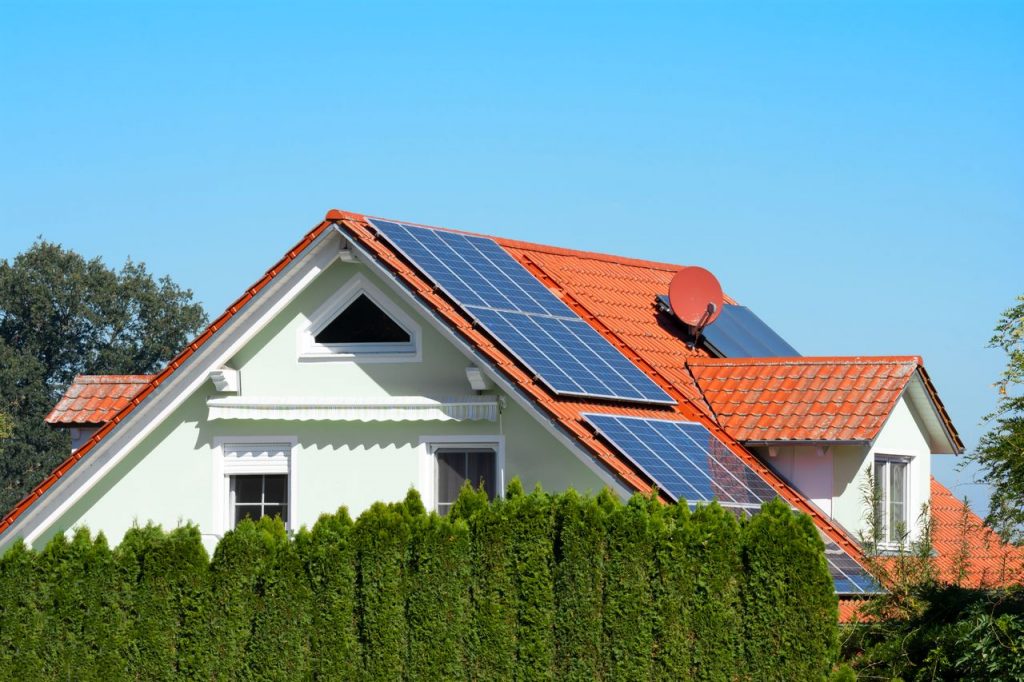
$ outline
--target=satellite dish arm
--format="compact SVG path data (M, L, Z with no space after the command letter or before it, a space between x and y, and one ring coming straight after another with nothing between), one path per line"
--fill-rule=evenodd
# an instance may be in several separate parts
M708 324L713 317L717 309L717 305L713 302L709 302L705 311L701 317L698 323L694 328L694 338L690 348L695 347L700 341L703 330Z

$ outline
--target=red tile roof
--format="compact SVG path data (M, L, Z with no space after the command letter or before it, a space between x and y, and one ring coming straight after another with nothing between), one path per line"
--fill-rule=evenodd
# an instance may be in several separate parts
M957 583L969 587L999 587L1020 583L1024 577L1024 548L1004 544L1000 539L983 521L949 490L932 478L931 491L932 543L936 554L935 565L939 580L946 583Z
M46 417L45 421L52 425L101 425L111 420L139 394L153 378L154 375L78 375L58 403Z
M930 508L931 512L933 557L931 566L938 581L945 584L956 584L970 588L994 588L1020 584L1024 575L1024 548L1005 544L983 521L949 490L932 477ZM864 613L865 598L844 598L839 600L839 619L841 623L853 623L866 620Z
M915 373L924 371L921 359L915 356L891 357L817 357L731 359L689 358L687 364L704 396L723 427L739 440L746 442L797 441L870 441L876 436ZM951 434L956 433L937 396L932 395Z

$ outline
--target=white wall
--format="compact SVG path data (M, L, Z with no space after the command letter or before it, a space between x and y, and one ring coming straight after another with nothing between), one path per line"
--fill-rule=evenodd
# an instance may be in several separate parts
M773 469L796 488L811 502L830 518L833 514L833 486L834 470L832 449L807 446L779 446L764 450L768 455L768 463Z
M906 401L901 397L871 446L841 445L828 447L824 456L817 454L818 449L810 446L780 446L775 448L776 457L770 457L768 447L757 448L757 455L820 509L857 537L868 529L868 510L865 494L867 475L876 454L910 457L909 511L912 541L920 537L919 517L923 506L930 499L930 467L931 453L921 425Z

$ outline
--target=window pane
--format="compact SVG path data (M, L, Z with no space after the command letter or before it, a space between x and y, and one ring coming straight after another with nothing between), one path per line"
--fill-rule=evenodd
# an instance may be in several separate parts
M410 335L365 295L360 295L315 337L315 342L323 344L340 343L411 343Z
M489 499L494 499L496 490L496 470L495 453L491 450L477 450L468 453L467 477L475 488L480 486L482 482Z
M263 515L272 517L279 516L283 522L287 522L287 505L269 504L264 506Z
M264 477L265 481L264 502L269 503L283 504L287 502L287 475L268 475Z
M908 520L906 516L906 476L907 464L903 462L889 462L890 476L890 526L892 530L893 540L899 539L898 535L905 533L908 526Z
M254 521L259 520L262 516L262 507L259 505L235 505L234 525L238 525L243 519L248 518Z
M437 500L438 504L450 503L454 502L467 476L466 469L466 455L465 451L446 450L437 452L438 479L437 484Z
M236 476L232 477L236 503L256 503L261 502L262 494L262 482L263 476L257 475L248 475L244 476Z
M278 516L287 524L288 518L287 491L288 483L288 475L239 475L231 477L231 487L234 493L234 507L232 513L235 526L246 517L256 522L265 515Z
M448 448L435 451L438 469L437 490L437 511L443 515L447 513L449 507L457 498L462 486L468 479L475 488L482 482L490 500L494 499L497 490L496 455L493 449L463 449Z
M880 536L876 540L885 540L888 534L886 531L888 527L886 498L885 491L885 461L875 461L873 473L876 503L875 512L875 523L879 526Z

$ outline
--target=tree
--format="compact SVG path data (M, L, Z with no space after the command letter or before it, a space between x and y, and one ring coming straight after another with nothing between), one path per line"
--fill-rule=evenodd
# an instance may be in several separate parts
M992 426L981 438L975 451L969 454L966 460L976 462L981 468L981 480L991 486L993 490L987 521L1006 541L1020 543L1024 540L1024 395L1021 390L1024 385L1024 296L1017 296L1017 304L1005 311L995 327L995 332L988 346L1001 349L1007 354L1007 365L996 385L1000 393L996 409L984 419Z
M10 416L10 435L0 440L0 506L7 510L70 453L67 433L45 426L43 419L78 373L152 373L173 357L208 322L203 308L192 300L192 292L177 285L168 276L156 280L142 264L128 260L118 272L107 267L98 257L90 260L57 244L40 239L10 262L0 259L0 412Z

